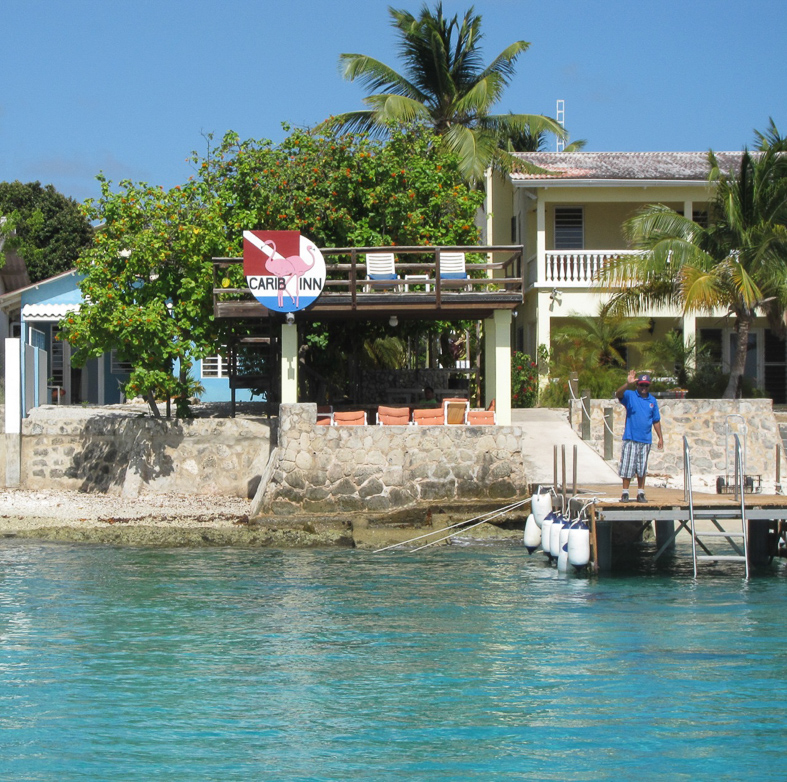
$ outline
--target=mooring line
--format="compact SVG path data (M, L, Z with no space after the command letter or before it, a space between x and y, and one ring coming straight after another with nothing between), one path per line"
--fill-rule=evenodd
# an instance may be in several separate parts
M374 551L373 553L379 553L394 548L406 545L415 541L435 535L457 527L461 527L479 519L483 520L472 526L477 526L490 520L490 519L530 502L532 498L531 497L518 501L502 508L490 511L470 519L458 522L454 524L439 530L435 530L398 543L393 544ZM413 550L414 552L426 546L422 546ZM444 540L444 537L439 540Z
M531 497L511 506L507 506L491 515L488 518L478 522L468 527L464 527L456 532L445 536L437 540L428 543L414 549L409 553L413 553L421 550L427 547L443 542L460 533L488 522L492 519L502 515L517 507L525 504L530 501Z

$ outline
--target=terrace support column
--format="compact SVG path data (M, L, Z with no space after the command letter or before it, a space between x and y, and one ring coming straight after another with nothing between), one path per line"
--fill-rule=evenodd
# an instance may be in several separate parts
M17 338L5 338L5 398L4 421L5 467L4 486L11 488L20 486L21 476L21 431L22 409L22 383L21 340Z
M496 310L491 318L485 320L485 351L486 389L485 399L488 406L492 399L496 399L496 417L498 425L511 425L511 329L512 315L510 310Z
M496 324L494 317L483 320L484 349L483 353L484 363L484 403L487 407L496 396L495 350L494 352Z
M284 323L281 328L281 404L294 404L298 402L298 336L297 325Z

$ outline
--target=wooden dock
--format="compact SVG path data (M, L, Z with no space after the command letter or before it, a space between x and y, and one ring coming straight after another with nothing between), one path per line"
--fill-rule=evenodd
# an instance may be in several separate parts
M646 487L647 503L620 502L621 486L608 484L577 487L576 494L568 498L573 515L588 503L586 511L590 519L591 533L592 567L596 572L610 569L614 542L613 525L625 523L634 528L633 536L639 539L647 526L654 524L657 550L655 559L674 548L677 535L684 529L691 540L690 523L693 508L697 537L714 535L728 540L735 536L735 532L723 533L731 528L728 522L737 523L737 530L741 529L741 499L733 494L724 494L693 492L691 504L685 497L683 489ZM766 565L777 555L779 535L787 526L787 496L771 494L743 493L745 518L748 522L749 564L756 566ZM630 490L632 498L636 498L636 486L634 482Z

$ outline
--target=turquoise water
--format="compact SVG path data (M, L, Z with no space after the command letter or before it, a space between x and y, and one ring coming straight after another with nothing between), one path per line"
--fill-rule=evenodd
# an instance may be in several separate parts
M348 551L156 550L0 541L0 780L617 780L785 780L787 631L784 614L787 579L783 565L747 583L732 571L692 581L690 564L636 575L564 578L519 547L453 547L410 554Z

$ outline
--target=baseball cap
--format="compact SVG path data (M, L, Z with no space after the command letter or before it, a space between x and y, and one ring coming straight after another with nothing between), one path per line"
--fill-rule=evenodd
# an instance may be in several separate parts
M651 381L650 375L646 374L643 374L638 377L637 384L645 384L650 385Z

